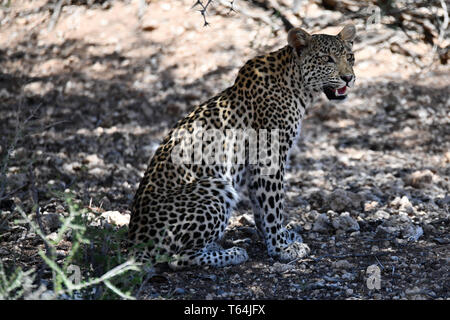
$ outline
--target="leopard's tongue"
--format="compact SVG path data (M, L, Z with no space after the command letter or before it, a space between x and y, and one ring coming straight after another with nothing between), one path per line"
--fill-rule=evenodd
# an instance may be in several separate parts
M347 88L345 85L344 87L336 89L335 91L336 95L344 95L346 92L346 88Z

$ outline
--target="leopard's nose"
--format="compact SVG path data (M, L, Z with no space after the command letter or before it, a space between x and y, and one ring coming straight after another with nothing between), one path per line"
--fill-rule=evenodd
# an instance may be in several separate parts
M340 77L342 78L341 79L345 81L347 84L348 85L354 78L354 76L352 75L344 75Z

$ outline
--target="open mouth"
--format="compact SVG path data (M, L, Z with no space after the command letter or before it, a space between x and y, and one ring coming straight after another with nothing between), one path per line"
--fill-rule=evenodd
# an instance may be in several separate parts
M343 86L342 88L338 88L336 89L329 87L324 87L323 90L329 100L342 100L346 98L347 96L347 86Z

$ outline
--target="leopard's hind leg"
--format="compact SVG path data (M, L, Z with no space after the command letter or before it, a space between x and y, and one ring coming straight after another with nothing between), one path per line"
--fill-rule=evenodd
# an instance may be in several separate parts
M167 192L162 196L152 195L149 201L137 201L141 206L140 214L132 217L129 236L134 243L150 241L154 244L147 252L147 257L154 257L159 252L164 254L169 260L169 266L175 269L190 266L203 266L207 265L221 267L246 261L248 257L245 250L235 247L228 249L223 249L213 244L221 239L223 235L233 208L237 201L237 194L233 187L225 180L217 178L206 178L184 185L178 189Z

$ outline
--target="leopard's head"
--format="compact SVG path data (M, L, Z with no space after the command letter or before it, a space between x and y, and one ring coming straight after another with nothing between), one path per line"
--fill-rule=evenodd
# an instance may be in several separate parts
M353 69L354 61L354 56L352 50L352 46L356 33L354 25L346 25L337 36L322 34L317 34L311 35L302 29L298 28L291 29L288 34L288 44L295 49L298 64L301 69L303 86L321 88L329 99L337 99L341 100L346 98L349 87L353 86L355 81L355 77Z

